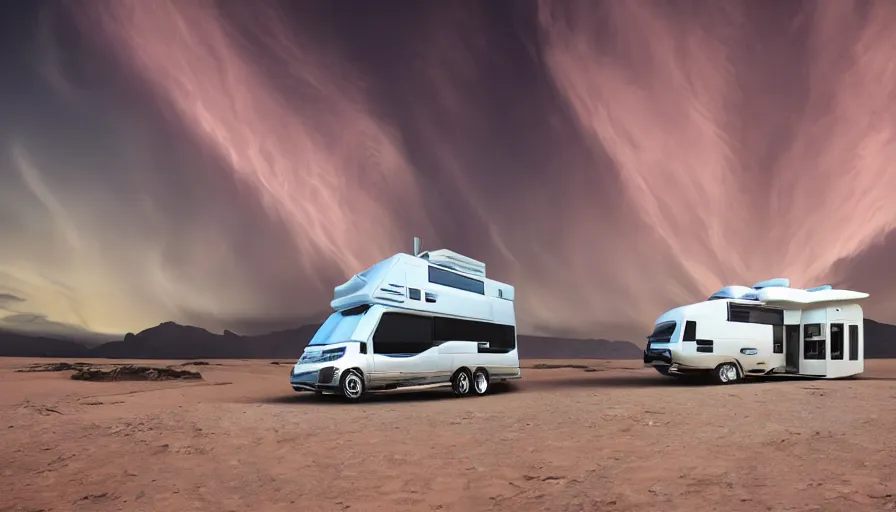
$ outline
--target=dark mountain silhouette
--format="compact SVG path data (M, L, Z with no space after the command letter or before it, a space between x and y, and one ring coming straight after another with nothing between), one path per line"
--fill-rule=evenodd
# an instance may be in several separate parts
M0 357L24 357L150 359L211 359L215 358L248 359L294 359L298 357L320 325L314 324L253 336L242 336L229 331L217 335L199 327L179 325L173 322L166 322L135 334L129 333L121 340L90 347L65 339L58 339L51 336L37 336L0 330ZM632 342L597 339L577 339L519 335L518 344L521 357L531 359L641 359L641 349ZM865 319L865 346L866 358L896 358L896 326Z
M67 339L60 339L49 337L24 334L17 332L0 330L0 356L7 357L40 357L69 358L85 356L88 349L83 345Z
M869 319L864 319L865 353L865 358L896 358L896 326L882 323Z
M201 358L244 359L296 359L321 324L315 324L253 336L242 336L229 331L217 335L199 327L179 325L173 322L166 322L135 334L128 333L123 340L110 342L93 347L48 337L34 337L0 330L0 356L29 357L64 357L136 359L197 359ZM610 359L637 359L641 357L641 349L629 342L619 341L571 339L520 335L518 341L521 357L536 359L560 359L587 358Z

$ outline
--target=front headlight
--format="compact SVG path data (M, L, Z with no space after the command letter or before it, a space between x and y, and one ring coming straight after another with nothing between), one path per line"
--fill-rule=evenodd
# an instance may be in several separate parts
M322 351L313 356L306 353L302 355L298 362L300 364L311 364L335 361L343 357L346 351L346 347L340 347Z
M326 350L321 353L321 359L317 362L328 362L337 360L344 356L346 351L346 347L340 347L338 348Z

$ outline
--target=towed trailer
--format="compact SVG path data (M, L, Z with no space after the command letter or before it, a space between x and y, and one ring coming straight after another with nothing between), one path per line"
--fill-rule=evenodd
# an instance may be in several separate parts
M869 297L867 293L834 289L829 285L806 289L791 288L789 279L777 278L757 283L752 286L727 286L712 295L705 301L676 308L661 315L656 321L643 355L644 364L667 376L709 375L719 384L733 383L749 377L795 376L829 379L854 376L864 372L864 338L863 311L859 302Z

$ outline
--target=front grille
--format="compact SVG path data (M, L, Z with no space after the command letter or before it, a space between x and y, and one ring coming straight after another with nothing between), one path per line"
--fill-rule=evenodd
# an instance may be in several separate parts
M335 370L335 368L331 366L332 367L325 367L320 370L318 378L318 383L323 384L329 384L333 381Z

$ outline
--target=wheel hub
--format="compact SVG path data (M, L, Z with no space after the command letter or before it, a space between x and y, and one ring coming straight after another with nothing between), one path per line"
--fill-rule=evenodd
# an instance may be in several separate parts
M476 375L475 384L477 392L482 393L486 391L488 383L486 378L484 374L480 373Z
M738 376L737 373L737 368L730 364L724 364L719 370L719 377L722 382L730 382L736 380Z
M469 381L467 376L464 372L459 376L458 383L458 388L461 393L467 393L469 386Z

